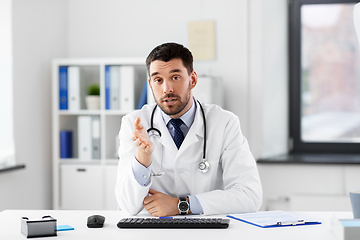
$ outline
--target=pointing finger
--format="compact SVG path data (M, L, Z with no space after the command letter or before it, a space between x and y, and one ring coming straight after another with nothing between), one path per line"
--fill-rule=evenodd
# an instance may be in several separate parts
M136 118L134 122L134 126L135 130L139 130L143 129L143 125L141 124L141 120L139 116L138 118Z

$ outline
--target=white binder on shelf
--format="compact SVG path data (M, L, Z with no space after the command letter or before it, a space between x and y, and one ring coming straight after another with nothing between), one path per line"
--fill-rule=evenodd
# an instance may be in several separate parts
M134 110L135 102L134 90L135 74L135 70L134 66L120 66L119 70L120 88L120 109L124 111L130 111Z
M78 66L69 66L68 69L68 101L69 107L67 108L71 111L76 111L80 109L80 70Z
M114 110L118 110L119 108L119 97L120 91L119 86L120 82L119 75L119 66L111 66L110 69L110 109Z
M155 103L155 100L151 89L148 83L147 88L147 104L151 104Z
M92 116L92 127L91 131L92 135L92 159L100 159L101 154L100 147L100 116Z
M119 134L116 134L115 139L115 149L114 156L113 154L114 159L119 159L118 150L120 146L120 143Z
M90 116L78 116L78 156L79 160L84 161L86 161L92 159L92 142L91 129L92 117Z

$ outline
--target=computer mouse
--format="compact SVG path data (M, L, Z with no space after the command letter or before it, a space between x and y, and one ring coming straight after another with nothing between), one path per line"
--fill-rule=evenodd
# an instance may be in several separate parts
M103 226L105 221L105 217L100 215L91 215L93 216L89 216L87 220L87 224L88 228L102 228Z

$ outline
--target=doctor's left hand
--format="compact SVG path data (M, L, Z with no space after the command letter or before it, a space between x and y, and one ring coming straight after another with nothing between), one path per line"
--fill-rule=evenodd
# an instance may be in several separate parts
M149 189L150 196L144 198L144 202L143 200L145 210L146 210L151 214L156 217L170 216L179 214L178 207L179 198L176 198L155 190L153 189Z

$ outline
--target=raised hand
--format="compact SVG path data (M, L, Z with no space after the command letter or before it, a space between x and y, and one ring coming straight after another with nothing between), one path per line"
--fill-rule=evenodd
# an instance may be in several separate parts
M134 124L134 130L132 138L137 148L135 154L136 159L143 165L147 168L151 163L151 153L152 153L154 149L154 145L149 139L147 131L145 129L141 123L141 121L140 117L139 117L135 119Z

